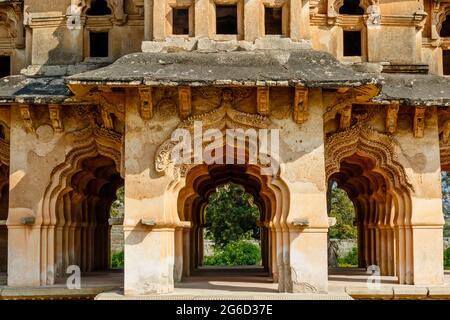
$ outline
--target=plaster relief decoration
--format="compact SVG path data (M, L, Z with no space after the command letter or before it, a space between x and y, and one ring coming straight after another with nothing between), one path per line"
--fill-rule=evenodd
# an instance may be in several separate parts
M153 88L150 87L146 88L139 88L140 102L140 113L143 120L150 120L153 116L153 110L152 93L152 89Z
M338 132L332 135L326 139L325 148L325 155L326 165L325 165L327 180L335 173L339 172L341 163L343 159L358 153L362 153L371 158L375 161L377 167L382 168L387 173L387 178L395 187L400 188L406 187L413 191L412 185L408 181L405 170L397 159L397 156L394 151L394 146L395 142L394 138L388 135L380 133L366 124L357 124L344 131Z
M434 1L432 10L431 25L431 39L436 40L440 39L440 34L442 27L443 23L446 19L447 15L450 15L450 3L446 2L438 1Z
M270 124L269 118L258 114L252 114L238 111L232 107L233 95L233 91L229 89L223 89L222 94L221 106L207 113L191 116L181 122L176 129L186 129L190 132L194 132L195 126L195 122L202 122L202 128L206 130L210 128L214 128L220 130L223 135L226 129L246 129L250 128L267 129ZM175 177L183 176L188 171L189 167L185 165L179 165L175 166L171 158L172 149L180 142L168 139L157 149L155 160L155 168L157 172L164 173L170 176Z
M62 105L49 105L49 115L52 125L53 128L56 133L60 133L64 130L62 117L61 106Z
M23 48L25 44L24 42L23 29L21 8L17 4L5 6L6 8L2 7L3 10L0 11L0 37L1 39L2 29L6 32L6 36L10 39L12 46L18 48Z
M34 132L35 130L31 116L30 108L29 105L21 105L20 108L20 113L23 121L28 132Z
M120 25L126 23L127 19L127 15L124 10L124 0L106 0L108 8L111 9L112 15L114 19L115 24ZM84 13L91 7L92 3L96 1L97 0L75 0L82 9L83 7L82 12Z

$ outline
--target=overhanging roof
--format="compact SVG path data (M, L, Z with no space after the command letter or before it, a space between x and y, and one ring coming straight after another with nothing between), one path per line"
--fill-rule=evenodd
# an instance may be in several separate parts
M61 103L71 95L70 91L64 83L64 79L61 77L46 77L32 78L21 75L17 75L13 76L9 76L4 78L0 78L0 103L34 103L36 104Z
M354 87L375 83L375 77L371 75L356 72L352 68L342 64L329 54L323 52L311 50L294 50L290 51L268 50L258 51L218 52L213 53L191 52L163 53L138 53L126 55L107 67L71 76L65 79L67 84L127 84L138 85L142 84L151 85L185 85L196 86L219 85L273 85L277 86L300 85L308 87L334 88L345 87Z

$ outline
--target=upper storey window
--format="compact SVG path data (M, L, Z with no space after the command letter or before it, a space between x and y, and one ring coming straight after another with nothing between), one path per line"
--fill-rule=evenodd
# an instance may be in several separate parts
M450 15L447 15L445 20L442 24L442 26L440 32L440 36L443 37L450 37Z
M364 14L364 10L360 7L360 1L358 0L345 0L343 5L341 6L339 10L339 14L356 15L362 15Z
M111 15L111 11L110 8L109 8L106 0L92 0L90 8L87 10L86 14L89 15L94 16Z
M11 75L11 61L10 56L0 56L0 78L5 77Z
M443 50L443 74L449 76L450 76L450 50Z
M235 35L238 33L237 12L237 5L222 5L216 4L216 34L227 35Z
M189 33L189 9L187 8L173 8L172 15L172 20L173 32L171 32L175 35L188 35Z
M268 35L281 35L282 33L282 8L265 7L265 18L264 22L265 26L265 34Z

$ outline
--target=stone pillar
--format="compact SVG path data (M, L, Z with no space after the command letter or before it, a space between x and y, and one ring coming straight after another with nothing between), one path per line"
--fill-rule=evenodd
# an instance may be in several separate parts
M195 25L194 30L195 28L195 37L199 38L204 37L210 37L212 34L210 22L210 10L211 4L209 0L197 0L194 5L195 11L194 17L195 21L194 23Z
M174 288L175 240L175 229L181 225L177 224L176 195L174 198L168 188L172 178L156 171L155 166L156 151L162 142L170 137L172 126L167 123L171 121L166 119L164 123L158 123L157 117L147 120L142 118L140 114L140 103L137 92L132 93L127 100L126 111L126 123L124 157L125 179L125 202L124 225L125 249L125 269L124 289L126 295L162 294L172 292Z
M405 244L405 253L399 252L399 254L404 256L404 261L398 262L404 265L406 283L417 285L436 285L443 284L443 228L444 222L442 206L440 156L438 121L436 108L427 107L423 122L415 124L411 127L406 129L402 128L398 129L397 139L401 146L399 161L404 166L408 180L412 186L410 202L406 202L407 212L410 211L410 215L405 224L405 234L402 238ZM422 137L414 137L413 132L423 130Z
M50 126L45 125L38 127L36 135L35 128L37 124L33 122L33 109L27 105L11 106L10 157L10 178L9 213L7 221L8 233L8 285L13 287L36 286L53 283L55 275L53 260L48 260L47 252L53 249L51 239L54 229L40 214L44 192L55 164L64 159L64 145L60 148L51 144L53 140L53 131ZM36 112L49 112L45 107L36 107ZM45 150L41 149L45 143Z
M290 0L290 36L293 41L297 41L301 39L310 39L309 11L309 0Z
M261 13L261 4L259 0L246 0L244 6L244 40L252 42L258 38L262 36L261 29L262 29L261 22L264 17L264 13Z
M152 41L153 39L153 0L144 0L144 40L147 41Z
M288 187L290 200L289 213L287 219L287 225L289 229L289 268L286 272L286 290L292 292L327 292L328 286L327 238L328 225L324 149L322 92L319 88L309 92L308 118L302 125L302 132L295 132L295 139L288 133L280 132L281 145L290 150L281 150L282 153L291 153L289 160L282 162L281 177ZM302 144L296 144L292 141L302 141Z
M163 41L166 37L166 32L165 28L166 24L166 0L156 0L158 1L153 1L153 34L154 40L159 41Z

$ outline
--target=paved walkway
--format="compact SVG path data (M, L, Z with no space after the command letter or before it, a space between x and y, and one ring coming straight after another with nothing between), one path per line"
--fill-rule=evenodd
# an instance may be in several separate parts
M101 300L144 299L163 300L168 299L185 300L192 299L213 300L224 299L263 300L270 299L293 300L315 300L320 299L331 300L342 300L354 298L359 299L450 299L450 271L445 271L445 286L419 286L397 285L395 277L382 277L379 290L369 289L367 285L368 276L363 269L330 269L328 294L283 294L278 292L276 284L260 270L250 269L240 269L238 274L236 270L207 270L202 274L195 275L181 283L177 283L174 293L166 295L159 295L140 297L123 297L123 273L119 272L97 273L82 274L81 289L77 290L68 290L65 283L35 288L11 288L1 285L6 283L6 275L0 273L0 299L60 298L69 299L91 299L95 297Z

